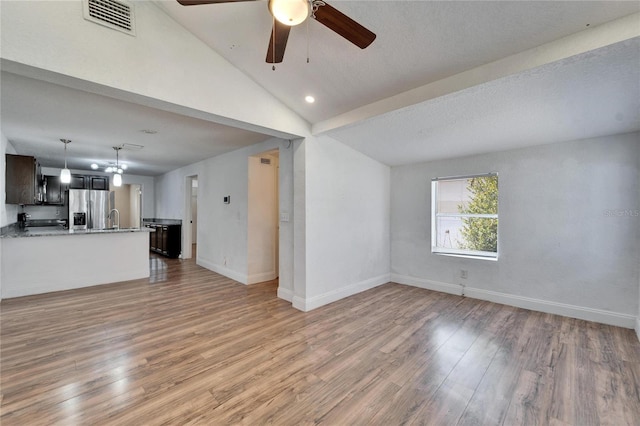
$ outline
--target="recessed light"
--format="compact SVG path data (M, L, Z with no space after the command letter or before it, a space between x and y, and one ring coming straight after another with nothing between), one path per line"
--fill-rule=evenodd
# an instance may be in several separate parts
M92 163L90 167L92 168L90 169L97 170L99 168L98 164L94 163Z
M308 95L305 97L305 101L308 103L313 103L315 102L315 98L313 96L309 95Z

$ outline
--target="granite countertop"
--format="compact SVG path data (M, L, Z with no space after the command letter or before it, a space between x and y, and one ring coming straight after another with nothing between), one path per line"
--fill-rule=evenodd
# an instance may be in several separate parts
M18 229L17 227L11 232L7 232L1 235L0 238L15 238L30 237L53 236L85 235L92 234L109 234L120 233L143 232L153 232L148 228L144 227L140 228L124 228L114 229L92 230L73 230L63 229L59 227L38 227L23 229Z

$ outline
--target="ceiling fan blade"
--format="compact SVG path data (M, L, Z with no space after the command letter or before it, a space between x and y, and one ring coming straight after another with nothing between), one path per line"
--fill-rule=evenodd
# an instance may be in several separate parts
M327 27L362 49L368 47L375 39L377 35L333 7L325 3L325 5L320 5L315 13L315 19Z
M256 1L258 0L177 0L181 5L186 6L198 5L207 4L213 4L222 3L237 2Z
M267 63L278 63L282 62L291 27L274 20L274 24L272 30L267 53L266 60ZM275 37L275 44L274 41L274 35Z

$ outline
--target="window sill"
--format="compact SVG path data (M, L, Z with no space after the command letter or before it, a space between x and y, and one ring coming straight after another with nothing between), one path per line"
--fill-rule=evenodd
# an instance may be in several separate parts
M460 254L441 252L432 252L432 254L443 256L462 258L471 259L481 260L494 261L498 261L498 256L494 257L475 255Z

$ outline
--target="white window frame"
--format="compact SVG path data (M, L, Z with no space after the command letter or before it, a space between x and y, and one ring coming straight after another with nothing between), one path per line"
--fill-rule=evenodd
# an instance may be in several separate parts
M437 213L438 187L438 182L457 180L465 180L477 177L494 176L498 177L498 173L486 173L473 175L445 177L440 177L432 179L431 186L431 250L433 254L450 256L467 258L488 260L497 261L499 250L499 235L498 238L497 252L492 252L476 250L469 250L437 247L437 217L466 218L494 218L498 220L498 235L499 233L499 210L497 214L475 214L453 213Z

